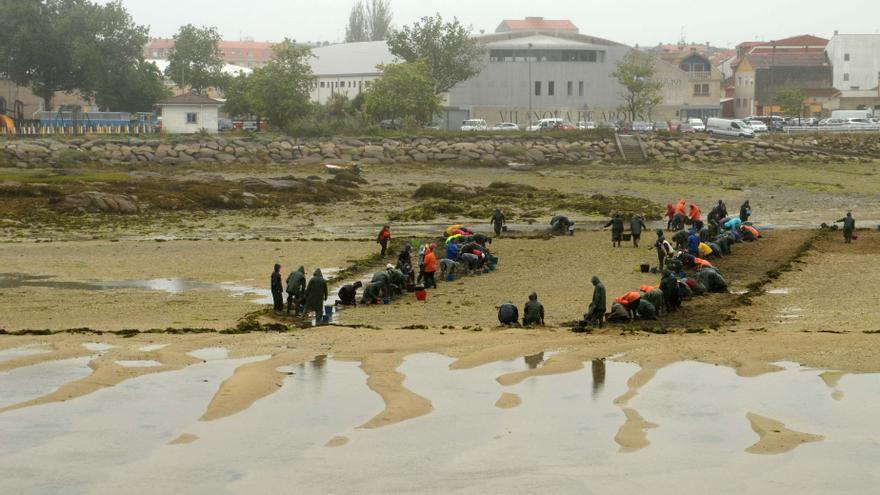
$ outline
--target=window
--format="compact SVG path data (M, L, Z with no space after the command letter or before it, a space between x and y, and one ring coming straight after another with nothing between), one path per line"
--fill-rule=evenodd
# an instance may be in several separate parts
M198 114L196 113L187 113L186 116L186 120L187 124L197 124L198 122Z
M326 82L322 81L320 83L320 88L325 88L325 83Z
M578 85L578 95L581 97L585 96L584 95L584 82L582 81L580 81Z
M541 95L541 81L535 81L534 93L536 97Z
M694 96L709 96L709 84L695 84L694 87Z
M574 82L571 81L567 82L567 96L571 97L572 95L573 97L573 83Z
M849 81L850 79L850 74L848 73L844 73L843 78L844 81Z
M550 81L549 83L548 81L548 96L554 96L555 94L555 83L554 81Z
M605 61L605 52L594 50L571 50L549 49L501 49L499 50L490 50L489 57L491 63L510 62L587 62L593 63Z
M844 61L848 62L849 60L850 62L850 55L849 53L845 53L844 56Z

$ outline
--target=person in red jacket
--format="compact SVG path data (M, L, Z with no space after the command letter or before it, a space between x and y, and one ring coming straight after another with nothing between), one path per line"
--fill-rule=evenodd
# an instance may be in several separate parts
M672 231L672 225L673 219L676 213L675 207L671 203L667 203L666 212L665 216L668 220L667 225L667 231Z
M689 216L692 221L694 222L698 221L701 221L701 212L699 208L696 204L692 203L691 202L690 207Z
M390 226L386 225L382 227L382 228L377 238L377 243L379 243L381 247L381 256L383 257L386 255L388 244L392 237L390 229Z
M435 245L433 244L426 249L424 260L424 273L425 287L436 288L435 274L437 269L437 259L434 253Z

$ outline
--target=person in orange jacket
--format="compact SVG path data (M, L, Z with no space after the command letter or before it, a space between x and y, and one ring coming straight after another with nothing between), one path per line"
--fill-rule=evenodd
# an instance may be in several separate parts
M701 221L701 212L699 208L696 204L692 203L691 203L689 209L690 207L689 215L690 219L695 222L697 221Z
M434 253L435 245L431 244L426 250L424 260L424 273L425 287L437 288L437 285L435 279L435 275L437 268L437 259Z
M392 237L389 225L384 225L381 230L377 237L377 243L379 243L381 247L381 251L380 255L383 257L386 255L388 244Z

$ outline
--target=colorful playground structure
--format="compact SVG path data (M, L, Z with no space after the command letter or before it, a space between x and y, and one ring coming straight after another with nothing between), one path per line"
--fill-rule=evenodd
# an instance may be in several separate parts
M38 111L29 119L24 119L21 102L17 101L11 112L7 110L4 100L0 104L0 136L25 135L32 136L61 135L112 134L149 134L160 132L156 115L151 112L130 113L126 112L101 112L83 111L79 108L69 108L56 111Z

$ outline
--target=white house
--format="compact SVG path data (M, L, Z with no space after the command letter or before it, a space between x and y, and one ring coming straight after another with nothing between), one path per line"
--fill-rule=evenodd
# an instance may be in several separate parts
M174 134L190 134L202 131L210 133L218 133L218 114L223 102L205 96L193 94L186 94L169 98L156 104L160 111L163 131Z
M313 74L316 79L311 95L312 101L323 104L327 102L333 94L342 94L352 99L367 89L381 74L377 66L381 64L389 64L399 62L390 51L386 41L371 41L367 42L346 43L324 46L312 49L314 58L310 61Z
M825 105L826 110L871 110L880 111L880 34L841 34L836 31L825 50L833 66L833 85L840 93Z

